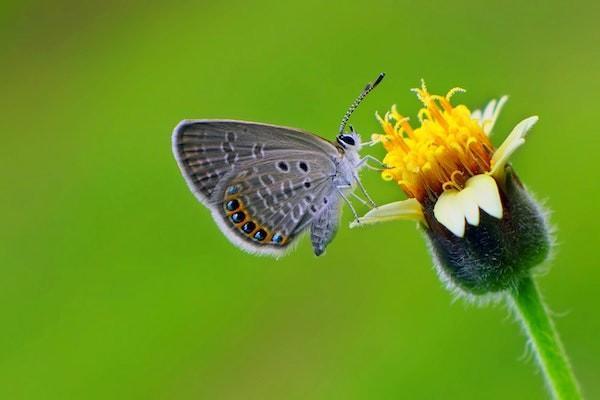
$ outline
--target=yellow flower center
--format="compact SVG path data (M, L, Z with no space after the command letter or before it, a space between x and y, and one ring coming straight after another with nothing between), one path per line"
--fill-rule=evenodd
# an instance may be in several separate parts
M383 162L390 167L381 174L384 179L396 181L408 195L422 202L427 196L435 201L444 190L451 189L461 190L470 177L490 171L490 165L494 148L477 120L472 118L470 110L464 105L452 106L450 100L453 94L464 90L457 88L450 90L446 96L433 95L429 94L423 82L421 89L413 89L424 106L417 115L422 126L416 129L412 128L407 118L398 113L395 104L383 119L377 115L384 131L383 135L373 135L373 139L382 142L387 152Z

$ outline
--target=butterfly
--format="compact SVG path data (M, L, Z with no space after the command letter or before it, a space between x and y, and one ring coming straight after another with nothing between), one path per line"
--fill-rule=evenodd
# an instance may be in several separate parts
M184 178L196 198L211 211L213 219L224 234L233 244L248 252L278 256L283 254L308 228L314 252L317 256L322 254L335 235L340 219L342 201L349 205L356 218L359 218L347 196L352 195L366 205L376 206L357 177L359 169L364 166L376 169L368 164L369 160L376 160L373 156L360 157L361 139L351 126L348 133L345 128L352 113L371 90L375 88L384 77L383 72L362 91L343 117L336 140L331 141L298 129L253 122L230 120L183 120L175 127L172 137L173 153ZM360 188L367 201L352 193L356 185Z

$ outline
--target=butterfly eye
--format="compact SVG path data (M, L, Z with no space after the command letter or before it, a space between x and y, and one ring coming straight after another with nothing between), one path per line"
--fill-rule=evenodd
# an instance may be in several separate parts
M344 144L352 146L354 146L356 143L353 137L349 135L346 135L342 134L337 137L338 142L344 146Z

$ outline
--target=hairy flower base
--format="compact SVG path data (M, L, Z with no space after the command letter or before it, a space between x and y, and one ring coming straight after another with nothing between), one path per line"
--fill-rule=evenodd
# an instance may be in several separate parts
M499 291L515 286L522 277L528 274L529 270L543 262L548 255L551 245L547 224L543 213L527 192L510 167L506 167L504 182L498 184L504 211L503 219L499 219L481 211L479 226L467 225L464 237L459 237L452 233L434 217L434 204L424 202L424 216L427 226L423 225L437 266L442 274L447 277L451 283L466 292L476 295Z

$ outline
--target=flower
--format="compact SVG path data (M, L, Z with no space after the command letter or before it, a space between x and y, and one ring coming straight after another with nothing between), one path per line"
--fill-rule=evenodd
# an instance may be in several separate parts
M484 109L471 112L465 105L452 106L451 97L464 89L458 88L451 89L446 96L431 95L423 82L421 88L413 89L423 106L418 113L420 127L414 129L407 118L399 113L394 105L382 118L376 115L385 133L373 135L373 141L382 143L387 152L383 161L388 168L382 172L382 179L397 182L409 199L381 206L369 212L352 226L399 219L417 220L424 230L436 265L442 275L451 285L471 294L481 294L503 290L516 285L523 276L547 257L551 242L545 214L523 186L508 162L509 158L524 142L525 135L538 120L536 115L519 122L497 150L490 141L489 136L508 97L490 101Z

